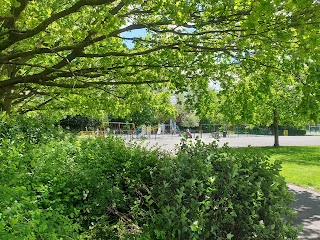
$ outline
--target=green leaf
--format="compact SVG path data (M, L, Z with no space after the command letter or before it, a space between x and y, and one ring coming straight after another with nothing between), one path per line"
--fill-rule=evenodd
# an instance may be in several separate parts
M21 3L19 1L15 0L10 0L11 2L12 7L16 8L20 7Z
M227 239L232 239L232 238L234 235L230 233L227 234Z

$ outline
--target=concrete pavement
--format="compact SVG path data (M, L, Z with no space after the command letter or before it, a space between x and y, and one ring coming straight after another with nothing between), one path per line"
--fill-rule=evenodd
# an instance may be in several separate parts
M292 184L288 184L289 190L295 193L295 200L291 206L297 213L297 217L294 223L298 225L303 225L303 229L299 235L299 239L307 240L311 239L313 240L320 239L320 193L316 192L311 189L303 188Z

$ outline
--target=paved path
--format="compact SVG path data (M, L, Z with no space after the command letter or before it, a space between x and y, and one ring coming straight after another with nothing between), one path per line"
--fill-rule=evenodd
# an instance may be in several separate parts
M307 240L311 239L313 240L320 239L320 193L314 191L310 189L303 188L292 184L288 184L289 189L295 193L295 201L291 206L297 213L297 218L295 222L296 225L303 224L303 229L299 235L299 239ZM233 137L221 138L218 144L221 146L225 143L232 147L247 147L248 145L255 146L273 146L273 137L269 136L253 137L254 136L238 137ZM320 146L320 136L303 136L299 137L293 136L281 136L279 140L281 146ZM181 141L181 137L167 135L165 136L157 137L157 139L149 139L143 142L144 145L154 146L157 145L161 148L173 152L176 147ZM212 142L214 139L207 135L201 139L206 143Z
M314 191L310 189L306 189L292 184L288 184L289 189L295 193L295 201L291 206L297 213L297 218L295 224L303 224L303 229L299 235L299 239L314 239L312 240L320 239L320 193Z

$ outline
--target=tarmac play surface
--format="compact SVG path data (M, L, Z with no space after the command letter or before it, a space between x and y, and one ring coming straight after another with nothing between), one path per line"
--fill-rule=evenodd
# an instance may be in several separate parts
M259 146L273 146L274 142L273 136L242 136L238 137L237 135L234 135L223 138L220 138L218 142L219 147L226 143L231 147L236 147ZM151 146L158 145L164 150L171 151L175 149L177 145L181 142L182 137L175 135L171 135L162 135L158 136L152 135L145 140L143 144ZM279 138L280 146L320 146L320 135L318 136L280 136ZM209 143L217 140L209 136L211 135L205 134L201 139L204 143ZM195 141L195 138L193 138L189 141ZM196 134L192 136L197 136Z

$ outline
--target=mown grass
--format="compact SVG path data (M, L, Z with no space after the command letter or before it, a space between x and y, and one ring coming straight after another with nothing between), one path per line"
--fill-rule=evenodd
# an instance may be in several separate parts
M282 163L282 168L281 175L285 178L286 182L295 184L300 186L307 187L313 187L316 191L320 191L320 146L307 146L303 147L289 146L284 147L275 148L271 147L261 147L239 148L234 151L250 151L270 155L270 161L280 160Z

